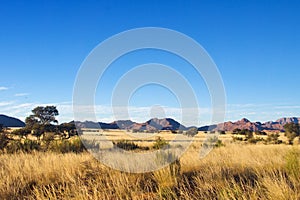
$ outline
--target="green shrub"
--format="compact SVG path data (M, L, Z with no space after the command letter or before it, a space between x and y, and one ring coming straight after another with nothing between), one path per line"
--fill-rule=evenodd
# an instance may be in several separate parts
M223 142L222 141L218 139L218 137L214 135L213 136L209 136L203 143L202 145L204 148L215 147L220 147L225 145L221 143Z
M221 141L223 140L219 140L215 143L215 147L218 147L216 148L221 147L225 146L223 142Z
M9 142L9 139L6 133L1 132L0 135L0 150L2 150L6 147Z
M250 140L254 141L255 139L254 140L254 135L252 131L250 131L246 130L245 133L245 138L246 140Z
M263 131L255 131L255 134L258 135L267 135L267 133Z
M49 146L51 141L53 141L55 136L53 132L48 132L50 133L44 133L42 140L45 142L47 148Z
M38 151L41 150L41 143L40 145L39 141L29 140L27 139L23 141L25 142L21 142L20 140L16 140L12 141L7 145L6 150L7 153L9 153L24 152L29 153L34 151Z
M25 142L21 145L22 149L21 150L25 152L28 152L37 151L41 149L41 146L39 142L38 141L30 140L27 139L23 141Z
M23 147L22 143L18 140L14 141L12 141L7 145L5 149L7 153L14 153L22 151Z
M241 137L233 136L232 138L234 142L238 141L242 141L245 140Z
M284 125L285 133L285 135L288 139L289 144L292 145L293 143L294 138L295 138L300 135L300 127L298 123L288 123Z
M157 139L156 139L154 144L153 145L153 149L155 149L168 148L170 146L168 142L161 137L157 137Z
M48 150L61 153L66 153L71 152L78 153L82 152L86 150L83 144L79 138L75 138L77 139L69 140L55 140L51 142L48 148Z
M139 148L139 146L133 142L125 140L121 140L123 141L119 141L115 143L114 142L114 146L115 146L122 149L127 150L134 150Z
M247 143L256 144L257 142L264 141L264 139L259 137L255 138L254 137L247 140L249 142Z
M266 140L267 143L272 144L281 144L282 142L282 140L277 139L279 138L279 134L277 133L271 133L273 134L269 134Z

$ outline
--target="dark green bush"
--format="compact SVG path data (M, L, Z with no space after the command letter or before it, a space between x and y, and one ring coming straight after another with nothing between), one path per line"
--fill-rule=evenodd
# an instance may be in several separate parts
M133 142L125 140L121 140L123 141L119 141L113 144L117 147L125 150L134 150L140 148L138 145Z
M273 134L269 134L266 140L266 143L273 144L281 144L282 142L282 140L279 140L279 135L280 137L279 133L271 133Z
M82 152L86 150L83 144L79 138L75 138L77 139L69 140L56 140L52 141L49 145L48 150L55 152L64 153L73 152L78 153Z
M22 151L27 152L37 151L41 149L41 145L38 141L32 140L30 140L26 139L22 145Z
M7 153L9 153L24 152L29 153L34 151L38 151L41 150L41 145L39 141L31 140L30 140L27 139L22 142L19 140L12 141L7 145L6 150Z
M170 146L168 142L161 137L157 137L157 139L156 139L154 144L153 145L153 149L155 149L168 148Z
M0 135L0 150L2 150L6 147L9 142L9 139L6 133L1 132Z
M258 142L264 141L264 139L259 137L257 138L253 138L255 137L251 138L247 140L249 142L247 143L256 144Z
M221 147L225 146L223 142L221 141L223 140L219 140L215 143L215 147L218 147L216 148Z
M234 136L232 137L234 142L237 141L242 141L245 140L241 137L238 137Z
M263 131L255 131L255 134L258 135L267 135L267 133Z

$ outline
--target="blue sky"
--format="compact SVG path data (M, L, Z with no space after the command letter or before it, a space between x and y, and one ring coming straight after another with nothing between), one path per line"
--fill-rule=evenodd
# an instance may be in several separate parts
M104 1L1 1L0 12L0 65L1 69L0 88L0 113L18 117L24 119L36 105L54 104L58 106L60 113L59 122L72 120L72 95L74 82L81 63L94 47L104 40L113 35L129 29L143 27L162 27L172 29L183 33L194 39L206 49L218 67L223 79L227 97L227 109L226 120L237 120L244 117L254 121L262 121L273 120L285 116L300 116L300 94L298 90L298 79L300 72L300 13L300 3L296 1L260 1ZM194 74L192 69L186 70L187 63L173 55L164 52L148 50L132 54L118 60L111 66L103 80L103 85L99 85L96 93L97 113L99 120L107 121L114 120L108 108L110 95L113 87L122 74L136 65L151 62L155 62L167 64L178 70L188 79L195 90L200 101L200 107L203 112L200 125L208 123L210 104L209 94L202 79ZM144 114L149 111L149 105L160 105L166 108L166 112L169 117L179 118L178 102L174 96L167 90L154 85L142 88L135 93L130 101L133 120L142 121L149 116Z

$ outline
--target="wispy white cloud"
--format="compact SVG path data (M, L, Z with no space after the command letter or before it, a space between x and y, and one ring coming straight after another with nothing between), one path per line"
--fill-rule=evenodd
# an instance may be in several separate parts
M2 101L4 102L0 102L0 107L5 106L11 105L15 102L11 101Z
M27 96L30 94L28 93L18 93L14 95L14 96L18 97Z
M279 106L275 106L276 109L300 109L300 105L281 105Z
M0 91L8 90L8 88L3 86L0 86Z

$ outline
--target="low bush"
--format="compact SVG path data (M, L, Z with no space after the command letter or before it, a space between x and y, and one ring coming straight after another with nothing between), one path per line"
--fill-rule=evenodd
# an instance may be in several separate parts
M216 148L221 147L225 146L225 144L221 141L223 140L219 140L215 143L215 147L218 147Z
M248 139L247 142L253 144L255 144L259 142L264 141L264 139L260 137L254 138L255 137Z
M244 138L240 137L234 136L232 137L233 141L233 142L240 141L244 141Z
M56 140L52 141L49 145L48 150L55 152L62 153L66 153L70 152L79 153L85 151L86 149L83 144L79 138L75 138L77 139L69 140Z
M255 131L255 135L267 135L267 133L263 131Z
M9 139L6 133L1 132L0 135L0 150L3 150L7 145L9 141Z
M168 142L161 137L157 137L157 139L156 139L154 144L153 145L153 149L157 149L168 148L170 146Z
M30 153L34 151L38 151L41 150L41 145L39 141L29 140L27 139L22 142L19 140L15 140L10 142L5 149L7 153L15 153L19 152Z
M281 144L282 142L282 140L279 140L279 136L281 136L277 133L271 133L273 134L269 134L266 140L266 143L271 144Z
M115 146L122 149L127 150L134 150L140 148L138 145L133 142L125 140L120 140L122 141L119 141L115 143L114 142L114 146Z

